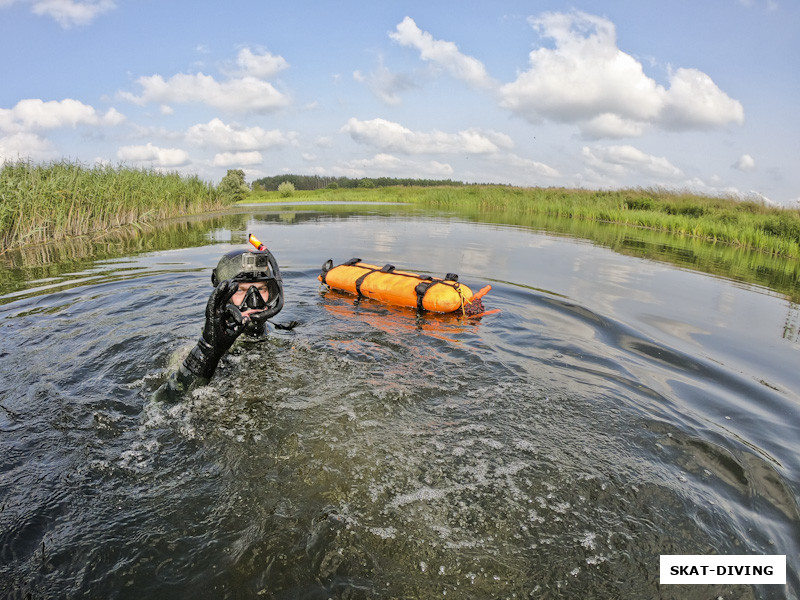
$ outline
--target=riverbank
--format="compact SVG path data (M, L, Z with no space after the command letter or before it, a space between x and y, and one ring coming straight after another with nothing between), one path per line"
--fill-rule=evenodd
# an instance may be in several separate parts
M399 187L364 189L324 189L312 191L297 191L290 197L284 197L276 192L254 192L248 195L244 202L331 201L387 202L409 202L431 208L484 216L491 215L494 222L502 221L504 214L517 220L524 215L543 215L645 228L681 236L688 236L794 259L800 258L800 210L768 206L758 201L703 196L655 189L640 189L604 191L552 188L519 188L504 186L466 186L462 187Z
M98 165L91 167L64 161L43 165L21 161L16 163L5 163L0 170L0 251L32 244L39 244L85 235L99 236L126 227L137 227L171 217L210 212L227 207L242 196L228 193L196 177L187 177L174 173L162 173L150 170Z
M87 235L98 237L123 229L135 229L167 218L206 213L228 208L237 202L402 202L433 209L451 211L484 221L513 224L527 217L547 216L641 228L720 243L790 259L800 259L800 210L773 207L757 201L703 196L652 189L604 191L552 188L518 188L507 186L450 186L432 187L404 186L346 189L342 188L296 191L287 196L278 192L244 192L244 173L230 170L218 187L196 178L148 170L99 165L91 168L64 161L45 165L33 165L27 162L7 163L0 170L0 251Z

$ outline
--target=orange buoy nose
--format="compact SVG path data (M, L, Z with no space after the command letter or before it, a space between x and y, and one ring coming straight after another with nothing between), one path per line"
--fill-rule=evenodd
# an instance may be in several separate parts
M487 285L480 290L475 294L473 296L470 302L474 301L479 300L484 296L492 289L491 285Z

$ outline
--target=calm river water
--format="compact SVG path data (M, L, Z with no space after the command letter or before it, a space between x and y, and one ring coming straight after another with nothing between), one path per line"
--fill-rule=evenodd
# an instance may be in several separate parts
M591 243L523 228L473 223L444 215L366 209L343 216L309 209L258 209L192 226L193 233L163 250L76 262L46 276L6 273L0 301L0 594L4 598L631 598L798 598L800 544L800 308L774 292L648 260L625 256ZM237 342L209 385L176 404L159 403L151 397L199 336L212 268L223 252L243 247L250 230L271 248L283 270L287 300L275 322L300 321L295 330ZM493 285L483 303L502 312L469 322L415 313L320 290L316 276L323 261L354 258L437 275L455 271L472 289ZM658 557L663 554L787 554L787 586L660 586Z

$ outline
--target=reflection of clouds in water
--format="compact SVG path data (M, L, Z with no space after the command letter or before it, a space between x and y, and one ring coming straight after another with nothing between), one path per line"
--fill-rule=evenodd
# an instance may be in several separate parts
M442 238L448 238L452 235L453 231L453 223L446 221L435 221L428 231L428 235L431 237Z
M732 289L723 288L719 288L714 299L715 310L713 312L715 318L713 323L718 327L725 327L725 323L736 310L736 295Z
M662 302L652 290L654 275L662 269L649 264L643 268L644 263L628 263L626 258L605 254L609 251L600 250L600 257L596 248L587 253L575 255L572 260L571 269L572 275L568 292L569 296L583 303L592 309L609 316L614 315L625 318L631 315L622 314L618 304L621 300L632 301L649 305L657 305Z
M543 234L537 234L533 232L525 232L528 239L525 245L526 248L547 248L553 246L557 241Z
M699 345L698 336L707 335L711 332L707 329L702 329L696 326L673 319L666 318L662 316L653 314L640 314L639 318L659 331L694 345Z
M492 272L493 268L497 266L497 261L493 257L494 252L490 249L486 251L478 247L468 247L461 249L459 264L468 272L483 272L488 274Z
M376 231L373 240L375 249L381 252L391 253L394 249L397 241L397 238L393 232L384 229Z

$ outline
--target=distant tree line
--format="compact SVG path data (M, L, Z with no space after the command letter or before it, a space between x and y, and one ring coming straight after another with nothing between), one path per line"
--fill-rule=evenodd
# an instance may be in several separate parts
M277 191L280 184L287 182L292 184L296 190L315 190L325 188L370 188L400 186L418 186L422 187L445 186L463 186L468 184L448 179L444 180L381 177L375 178L356 178L310 175L296 175L288 174L261 178L252 182L253 190Z

